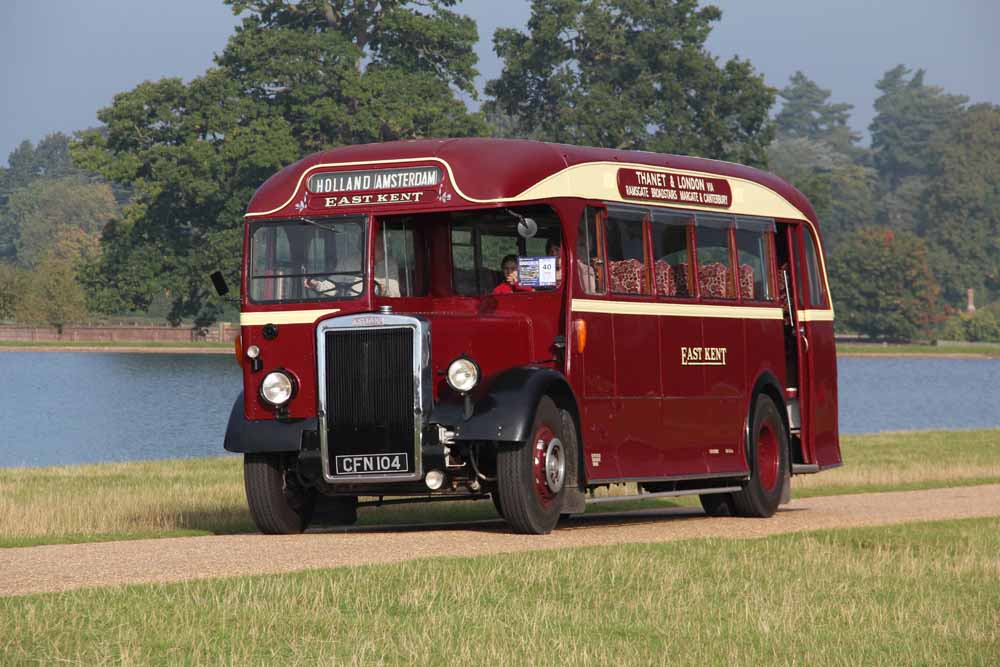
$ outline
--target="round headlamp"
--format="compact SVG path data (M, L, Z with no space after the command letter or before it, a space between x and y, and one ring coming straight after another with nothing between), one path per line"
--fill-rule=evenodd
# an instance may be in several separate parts
M446 377L448 384L456 391L462 393L466 393L472 390L478 383L480 374L480 370L478 366L471 358L465 357L460 357L451 362L447 370Z
M272 371L266 375L261 383L260 390L261 397L268 403L276 407L283 405L289 401L293 395L295 386L293 380L287 373L280 371Z

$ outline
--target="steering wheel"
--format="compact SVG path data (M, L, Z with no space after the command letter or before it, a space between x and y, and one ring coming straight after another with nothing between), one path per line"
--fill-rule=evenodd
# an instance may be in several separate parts
M306 286L311 290L321 295L339 298L347 298L359 296L363 291L363 282L361 278L356 277L350 282L336 280L333 275L329 275L321 280L330 284L330 287L325 288ZM319 281L319 278L312 279Z

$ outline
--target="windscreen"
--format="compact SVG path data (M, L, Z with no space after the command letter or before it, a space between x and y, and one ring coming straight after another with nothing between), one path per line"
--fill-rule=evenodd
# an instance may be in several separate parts
M344 217L256 223L251 230L250 263L248 285L250 300L257 303L340 300L355 298L363 294L366 220L363 216Z

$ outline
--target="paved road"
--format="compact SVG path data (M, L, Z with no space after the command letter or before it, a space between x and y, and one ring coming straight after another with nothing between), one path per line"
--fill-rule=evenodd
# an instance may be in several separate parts
M1000 484L934 490L796 499L769 520L707 518L698 508L675 508L583 516L567 521L549 536L510 535L501 521L384 528L366 527L289 536L233 535L0 549L0 596L69 590L77 588L281 572L391 562L430 557L464 556L625 543L646 543L708 537L743 539L810 530L1000 515Z

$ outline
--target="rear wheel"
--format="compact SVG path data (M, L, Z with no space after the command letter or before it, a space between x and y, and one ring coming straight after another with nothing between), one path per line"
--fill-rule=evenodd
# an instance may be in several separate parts
M545 534L550 532L559 521L565 495L567 452L566 448L572 441L566 437L560 411L549 397L543 397L538 404L532 428L532 439L522 446L500 449L497 456L497 479L500 511L516 533Z
M275 453L246 453L244 457L244 477L247 500L252 517L258 529L264 534L289 534L300 533L309 525L316 502L316 491L302 487L294 473L284 465L285 456Z
M750 465L750 477L741 491L732 494L733 506L738 516L764 518L772 516L780 504L784 480L788 473L788 439L782 418L773 400L765 395L759 395L755 402L747 454Z

